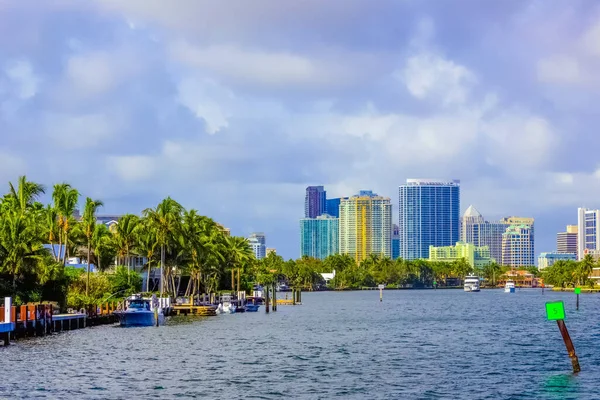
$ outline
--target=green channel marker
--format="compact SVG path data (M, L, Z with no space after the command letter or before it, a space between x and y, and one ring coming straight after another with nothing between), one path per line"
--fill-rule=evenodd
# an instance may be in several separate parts
M575 288L574 291L575 294L580 294L581 292L581 288L577 287L579 288Z
M565 320L565 314L564 305L563 301L557 301L555 302L549 302L545 303L546 309L547 318L549 321L558 320Z

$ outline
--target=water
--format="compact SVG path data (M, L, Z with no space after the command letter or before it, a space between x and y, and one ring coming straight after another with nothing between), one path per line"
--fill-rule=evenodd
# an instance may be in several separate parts
M106 399L187 398L220 399L224 398L271 399L281 398L408 399L598 399L597 382L600 372L600 295L581 295L580 311L575 311L575 294L519 290L514 295L498 290L485 290L479 293L465 293L458 290L384 291L384 302L380 304L378 291L335 293L303 293L303 306L280 306L277 313L251 313L204 318L179 318L160 328L125 328L102 326L20 341L0 350L0 398L49 398ZM582 372L574 376L557 324L546 320L544 302L563 299L566 303L567 325L579 356Z

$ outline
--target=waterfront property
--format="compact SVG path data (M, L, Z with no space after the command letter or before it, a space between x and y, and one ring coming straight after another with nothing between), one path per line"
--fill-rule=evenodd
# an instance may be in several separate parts
M520 225L510 225L502 237L502 265L514 267L527 267L535 265L534 245L533 226L531 225L522 224Z
M478 247L488 246L490 253L490 257L500 263L502 258L502 234L507 230L507 225L502 222L493 222L485 221L483 217L475 207L471 205L467 209L463 215L461 222L461 241L473 244Z
M333 217L339 218L339 207L341 200L341 198L334 198L330 199L326 199L326 210L325 212L329 215Z
M256 260L262 259L266 257L266 238L264 233L260 232L251 233L247 239L255 256Z
M339 250L339 219L331 216L326 213L315 218L305 218L300 220L300 238L301 256L307 256L323 260L331 255L338 254Z
M326 198L326 192L323 186L309 186L306 188L305 203L305 218L315 218L321 215L326 212L327 205Z
M444 246L440 247L430 246L429 255L429 261L453 262L458 260L463 259L471 266L477 268L482 268L496 261L492 258L491 259L489 248L486 246L479 247L472 244L459 241L453 246Z
M530 272L526 270L509 270L507 273L499 277L497 281L497 286L505 286L506 282L512 281L515 282L518 287L531 288L538 287L539 283L538 279Z
M577 248L577 255L579 260L583 259L586 253L586 250L591 251L600 250L600 236L598 233L598 226L600 226L600 210L594 210L583 208L578 208L578 215Z
M392 227L392 237L391 241L392 255L392 259L395 260L399 258L400 256L400 238L399 227L397 224L393 224Z
M557 253L572 253L577 255L578 249L578 225L566 225L566 232L559 232L557 235L557 242L556 249Z
M577 257L575 253L546 252L544 252L539 255L538 260L538 270L542 270L553 265L560 260L567 261L571 260L575 261Z
M447 181L420 179L407 179L406 184L399 187L399 223L400 257L409 260L429 258L429 246L451 246L459 240L460 226L460 180Z
M372 254L388 257L392 256L391 246L392 214L391 202L389 198L376 195L369 191L361 191L362 195L358 195L342 199L340 205L339 232L339 253L348 254L358 262L360 262Z

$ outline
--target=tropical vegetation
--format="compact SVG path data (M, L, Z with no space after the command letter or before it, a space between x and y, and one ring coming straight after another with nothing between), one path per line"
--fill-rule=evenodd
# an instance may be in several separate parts
M542 275L545 284L563 288L567 287L584 286L594 287L594 280L590 279L590 276L594 268L600 268L600 263L594 260L590 254L586 254L583 259L579 261L569 260L558 260L552 265L547 267L542 270Z

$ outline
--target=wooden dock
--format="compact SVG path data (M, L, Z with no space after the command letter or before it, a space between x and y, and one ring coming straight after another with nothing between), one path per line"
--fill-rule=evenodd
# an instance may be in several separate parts
M173 315L187 315L192 314L190 315L207 316L217 316L216 312L217 306L199 306L188 304L182 304L178 305L172 305Z

